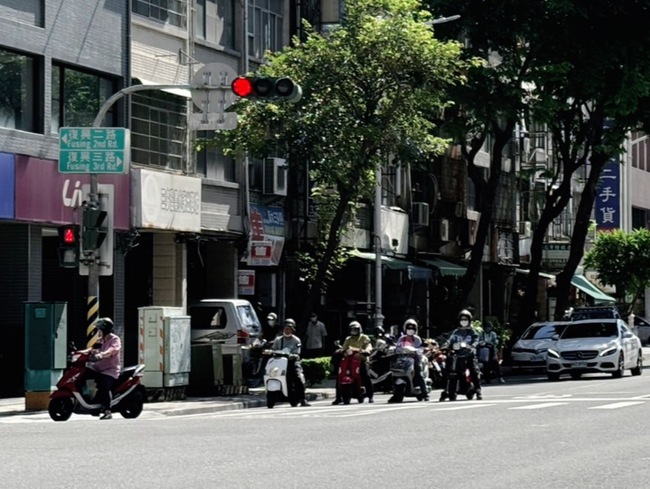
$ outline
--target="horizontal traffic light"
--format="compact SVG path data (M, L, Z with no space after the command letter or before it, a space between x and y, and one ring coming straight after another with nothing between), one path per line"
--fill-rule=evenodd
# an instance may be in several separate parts
M248 77L237 77L232 81L231 88L234 94L239 97L251 99L277 99L286 101L292 103L296 103L301 99L302 93L301 87L293 82L290 78Z

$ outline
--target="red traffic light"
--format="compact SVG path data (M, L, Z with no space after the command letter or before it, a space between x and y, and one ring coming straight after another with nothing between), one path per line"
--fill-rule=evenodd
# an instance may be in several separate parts
M79 233L79 229L77 225L65 225L58 228L59 241L61 246L73 246L77 245L78 241Z
M63 242L67 244L73 244L76 242L76 238L75 233L73 228L65 228L63 232Z
M234 94L240 97L247 97L253 94L253 79L245 77L238 77L233 80L231 87Z

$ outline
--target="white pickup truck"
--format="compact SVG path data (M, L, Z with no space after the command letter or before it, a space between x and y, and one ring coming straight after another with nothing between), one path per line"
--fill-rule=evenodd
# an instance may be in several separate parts
M240 299L205 299L188 306L188 314L191 318L191 328L192 344L208 343L215 342L231 345L247 345L262 334L262 327L254 308L249 301Z

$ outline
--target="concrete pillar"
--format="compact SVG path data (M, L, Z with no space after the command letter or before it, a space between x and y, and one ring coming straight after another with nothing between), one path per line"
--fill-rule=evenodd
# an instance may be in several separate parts
M175 235L170 233L156 233L153 237L153 304L159 306L187 307L187 272L186 249L184 244L176 244Z

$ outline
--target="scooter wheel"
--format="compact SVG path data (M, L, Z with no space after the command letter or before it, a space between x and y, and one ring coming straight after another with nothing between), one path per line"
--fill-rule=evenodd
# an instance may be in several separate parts
M126 419L133 419L138 417L142 413L144 400L140 393L137 392L130 395L121 402L119 406L119 411L122 417Z
M340 387L341 397L345 405L349 405L351 401L352 397L352 385L344 385Z
M449 400L452 401L456 401L457 397L456 395L449 395Z
M266 396L267 404L267 408L271 409L272 408L275 406L276 401L276 397L274 392L267 392Z
M67 397L58 397L50 400L48 407L48 412L52 420L57 421L66 421L70 418L73 411L73 402L71 398Z

